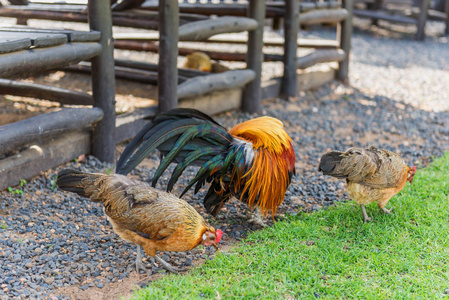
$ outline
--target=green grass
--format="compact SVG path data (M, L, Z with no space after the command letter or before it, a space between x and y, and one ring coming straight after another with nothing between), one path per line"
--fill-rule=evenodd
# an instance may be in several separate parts
M360 208L353 202L343 203L319 213L302 214L277 223L273 227L250 234L247 239L234 248L231 255L220 254L201 267L186 274L166 276L134 294L134 299L312 299L319 295L323 299L431 299L444 297L444 291L449 288L449 152L425 169L417 171L413 185L409 185L398 195L393 198L387 206L394 207L393 214L385 216L374 203L366 208L368 213L374 220L364 225Z

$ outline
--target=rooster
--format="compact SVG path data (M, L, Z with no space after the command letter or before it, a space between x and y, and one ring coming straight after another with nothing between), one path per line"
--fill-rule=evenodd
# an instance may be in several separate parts
M329 175L338 178L346 178L347 184L346 190L349 197L361 206L364 222L370 221L365 209L365 205L375 202L384 213L389 214L392 209L388 210L385 207L389 200L403 189L407 181L412 183L416 171L416 167L410 167L396 154L387 150L371 147L367 149L351 148L345 152L332 151L323 155L320 160L319 169L325 175Z
M182 193L181 197L195 184L195 194L207 182L211 184L203 201L207 212L215 216L231 197L235 196L252 208L256 207L266 216L270 210L273 216L283 201L286 190L295 172L295 154L291 139L284 129L281 121L271 117L261 117L247 121L237 125L229 131L202 112L192 109L178 108L160 114L144 127L126 147L117 164L116 172L120 174L127 174L139 164L142 160L157 148L161 153L161 162L152 180L154 187L164 171L172 163L177 163L167 186L167 191L171 191L178 179L186 168L192 164L201 167L194 178L189 182ZM260 218L252 220L264 227L264 223Z
M217 245L221 239L223 232L207 225L204 220L192 206L169 193L155 189L146 183L117 174L110 175L95 173L84 173L69 169L61 171L58 175L56 183L60 189L76 193L81 196L88 197L94 202L103 202L104 210L115 232L123 239L137 244L137 252L136 269L139 274L139 267L151 276L151 269L142 264L141 253L142 246L145 253L149 256L153 266L155 257L166 270L173 272L184 271L173 267L156 255L157 251L188 251L200 245L213 246L217 249Z

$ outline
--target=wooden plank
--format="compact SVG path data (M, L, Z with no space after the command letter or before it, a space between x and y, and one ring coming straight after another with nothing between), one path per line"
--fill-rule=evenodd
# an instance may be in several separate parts
M102 47L97 43L71 43L63 45L49 48L36 49L10 53L0 55L0 77L8 77L20 75L27 75L61 67L70 64L75 64L83 60L89 60L100 53Z
M325 65L318 67L318 66L310 69L298 71L298 81L299 91L304 91L317 88L334 80L335 76L335 69Z
M285 42L284 47L284 56L283 60L284 66L284 70L282 82L282 96L286 99L297 97L297 81L296 74L297 46L299 19L299 14L297 13L299 9L299 0L291 0L285 2L286 8L286 13L284 17L284 38Z
M31 32L27 33L23 32L8 32L4 31L0 33L0 38L23 38L23 39L30 38L32 46L36 48L40 48L56 46L64 44L68 42L67 36L63 34L51 34Z
M353 15L354 0L343 0L344 7L348 12L348 18L338 24L337 29L337 40L339 41L341 49L344 51L345 56L343 60L339 62L339 66L336 74L336 78L346 84L349 84L349 63L351 47L351 40L353 27L352 22L354 13Z
M118 33L114 34L115 42L120 41L145 42L156 42L159 40L159 36L158 32L136 33ZM299 38L297 41L298 46L302 48L335 48L339 47L339 43L335 40L321 39ZM243 34L236 35L234 34L221 34L219 35L210 37L210 38L201 42L208 43L218 43L241 44L247 44L248 39L247 35ZM270 37L264 37L264 46L284 46L284 38Z
M116 59L115 61L115 65L118 66L122 67L138 69L143 70L157 72L158 70L158 66L157 64L149 63L138 61L124 60L120 59ZM210 74L210 73L197 70L190 69L178 68L178 77L185 79L183 80L177 80L182 82L183 81L189 78L197 76L204 76Z
M63 163L71 160L83 154L89 153L90 149L90 133L86 130L81 131L69 132L63 135L43 141L37 143L28 149L10 157L0 160L0 190L19 184L21 179L28 180L44 171L57 166Z
M196 14L210 15L225 16L248 16L248 6L246 3L218 4L200 3L202 4L186 3L179 3L179 10L181 13ZM270 18L279 16L283 16L284 12L284 7L267 7L266 12L266 16ZM150 3L146 3L140 8L144 9L156 11L158 10L157 4Z
M253 113L260 111L261 91L261 78L262 62L264 61L263 46L263 37L265 17L265 1L253 0L249 0L249 16L257 21L258 25L257 29L249 32L248 36L247 57L246 55L247 68L253 70L255 73L255 79L249 82L245 88L242 103L242 110L246 112Z
M125 41L115 41L113 46L117 49L122 49L138 51L145 51L159 53L159 47L156 43L152 43ZM200 51L206 54L211 58L215 60L234 61L245 61L246 59L247 53L226 52L210 51L202 50ZM263 54L264 61L282 61L283 57L282 55L274 54ZM178 48L179 52L178 51L179 55L184 56L198 51L198 49L182 48Z
M2 7L4 8L0 8L0 16L5 17L24 19L37 19L59 21L85 23L88 21L88 17L85 13L81 12L64 12L56 11L34 10L20 10L8 8ZM154 20L148 20L124 17L118 16L114 16L112 20L113 25L118 26L139 28L153 30L158 30L158 22Z
M62 104L91 105L93 104L92 96L86 93L75 91L54 87L30 83L16 81L5 79L0 79L0 94L5 94L18 96L29 97L48 100L58 102Z
M183 83L178 86L178 99L194 97L209 93L214 91L223 90L234 88L240 88L242 87L254 79L256 75L253 70L245 69L247 70L236 70L205 76L196 77L189 79Z
M112 32L112 20L110 8L110 0L97 0L88 2L89 21L89 25L91 29L102 33L100 41L101 47L100 53L91 59L92 73L92 88L94 107L100 108L104 113L103 119L93 128L92 137L92 154L102 161L113 163L116 158L116 147L114 139L115 123L115 86L114 57L113 52L114 50Z
M28 38L12 38L8 36L3 36L3 35L0 31L0 54L23 50L27 49L31 47L31 40Z
M44 114L6 125L0 126L0 155L9 151L14 150L41 139L56 136L68 131L83 128L103 119L103 111L98 108L69 108L58 111Z
M133 112L117 116L116 122L115 139L115 143L120 143L133 138L142 128L148 121L143 119L154 117L158 111L158 107L155 105L148 107L139 109Z
M139 7L141 5L146 1L144 0L119 0L111 6L112 11L118 11L130 9L135 7Z
M59 34L63 34L67 35L69 42L96 42L100 40L101 34L99 31L76 31L64 29L56 29L50 28L52 29L37 28L25 26L12 26L8 27L0 27L0 31L19 32L36 33Z
M300 14L299 19L299 23L302 25L309 25L327 23L336 23L346 19L349 15L347 9L324 9L322 10L316 10L307 12Z
M157 72L153 71L148 71L142 70L123 67L115 67L114 71L116 79L121 79L134 81L156 85L158 81ZM60 70L70 72L74 72L87 74L91 74L91 65L87 63L80 63L82 64L73 65L66 67L61 68ZM190 78L188 77L178 76L178 83L181 83Z
M262 101L269 99L276 98L280 97L281 93L282 83L282 78L271 78L270 80L264 81L263 81L261 85L262 97Z
M345 59L346 56L344 51L340 49L319 49L297 59L297 69L305 69L310 67L319 63L331 62L335 62L335 61L339 62Z
M363 18L368 18L379 19L391 22L401 23L412 24L416 25L418 23L415 19L399 15L390 15L380 11L367 11L358 9L354 9L353 12L355 16Z
M159 112L161 112L178 107L177 86L177 67L178 45L179 35L178 37L179 17L178 0L159 0L159 7L160 21L159 19L160 37L159 46L160 48L158 78L159 106Z
M199 96L180 99L179 107L194 108L210 115L221 113L227 111L238 109L241 107L242 90L237 88L238 89L230 89L221 91L217 91L213 92L203 95Z
M300 2L300 9L299 7L300 12L305 12L313 10L326 9L332 8L334 9L339 8L342 6L340 1L314 1L312 2Z
M257 21L249 18L239 17L221 17L213 19L207 20L188 23L183 25L179 28L179 41L201 41L206 40L212 36L217 34L226 33L232 33L245 31L249 31L253 30L257 28Z

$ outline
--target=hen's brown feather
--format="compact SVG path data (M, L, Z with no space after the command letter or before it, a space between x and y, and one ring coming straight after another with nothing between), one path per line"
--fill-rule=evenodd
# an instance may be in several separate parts
M396 154L387 150L371 147L367 149L351 148L344 152L332 151L323 155L321 159L319 169L324 174L339 178L346 178L348 184L347 191L349 197L358 203L363 205L376 202L380 208L384 207L392 197L401 191L410 177L409 177L411 168L405 164L403 160Z
M70 170L64 170L58 175L57 184L62 190L74 191L73 187L84 189L79 194L89 197L93 201L104 203L104 210L116 233L126 240L143 246L145 253L151 256L155 256L157 251L189 251L203 242L203 234L208 230L215 233L215 229L207 226L203 218L186 202L166 192L158 190L145 183L118 174L110 175L94 173L88 174Z

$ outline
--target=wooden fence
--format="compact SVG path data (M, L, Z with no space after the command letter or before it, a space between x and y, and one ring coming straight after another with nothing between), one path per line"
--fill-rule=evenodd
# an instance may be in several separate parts
M141 8L110 13L109 0L90 0L86 9L80 5L6 7L0 8L0 16L17 18L23 24L28 19L40 19L89 23L92 32L64 30L47 30L23 27L0 28L0 79L0 93L47 99L64 104L92 105L92 108L64 109L0 127L0 189L10 186L85 153L91 153L102 161L115 162L115 144L132 137L146 123L142 118L154 116L157 112L180 106L198 108L210 114L239 107L248 112L259 112L261 100L281 96L285 98L296 97L303 81L298 76L298 71L322 62L338 62L340 67L329 76L318 76L320 81L335 78L347 82L351 32L352 0L316 2L301 2L294 0L278 2L251 0L247 3L223 2L216 4L202 4L180 3L176 0L160 0L158 5L146 2ZM188 55L197 49L178 48L178 41L247 44L247 53L205 51L212 59L223 60L245 61L248 67L217 74L177 68L177 55ZM144 108L119 116L115 116L115 77L129 79L159 85L159 106ZM51 69L91 73L93 95L57 88L10 80L10 76L22 76ZM323 23L337 23L338 33L337 41L298 40L298 26ZM113 60L113 46L117 49L159 52L158 65L139 61ZM264 24L267 18L284 19L284 39L263 39ZM284 76L262 83L261 70L264 61L283 61ZM143 34L116 35L112 41L112 25L157 30ZM263 46L282 46L285 55L263 54ZM217 34L238 32L247 31L247 37L223 38ZM303 57L297 57L297 47L315 48L313 52Z

